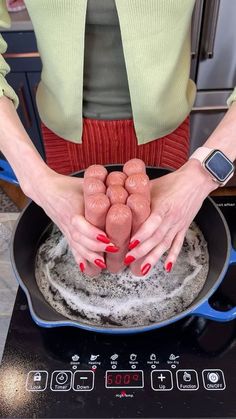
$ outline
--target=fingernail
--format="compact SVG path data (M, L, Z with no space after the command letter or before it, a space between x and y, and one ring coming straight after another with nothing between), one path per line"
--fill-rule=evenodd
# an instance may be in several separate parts
M105 269L106 267L106 265L104 261L100 259L95 259L94 262L98 267Z
M115 246L113 246L109 245L111 246L106 246L105 251L113 253L115 253L119 251L119 248Z
M147 274L151 267L151 265L152 264L148 263L144 265L141 270L142 274L145 275Z
M96 237L97 240L102 242L106 244L109 244L110 242L109 238L107 236L100 234Z
M173 263L172 265L172 262L170 262L166 265L165 269L167 273L168 272L169 273L171 271Z
M134 261L135 261L136 258L130 255L128 256L126 256L124 260L124 264L127 265L128 265Z
M79 265L81 272L84 272L85 268L84 264L81 262Z
M133 240L133 241L129 243L128 249L131 250L135 248L140 242L139 240Z

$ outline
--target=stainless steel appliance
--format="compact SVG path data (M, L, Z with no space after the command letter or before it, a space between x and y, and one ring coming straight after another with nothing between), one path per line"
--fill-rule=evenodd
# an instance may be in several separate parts
M196 3L192 27L192 55L193 59L192 68L192 77L195 81L197 85L197 96L191 116L191 151L195 150L198 146L202 145L207 138L219 123L227 110L227 100L236 85L236 27L235 23L236 9L236 1L228 0L197 0ZM229 183L229 185L236 185L236 176Z

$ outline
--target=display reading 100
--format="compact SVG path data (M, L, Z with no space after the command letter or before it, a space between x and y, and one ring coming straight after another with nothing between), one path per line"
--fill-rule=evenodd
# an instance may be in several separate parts
M120 371L116 370L117 371L108 370L110 371L106 371L106 388L142 388L143 386L143 371L139 370L133 371L129 370L125 371L124 370Z

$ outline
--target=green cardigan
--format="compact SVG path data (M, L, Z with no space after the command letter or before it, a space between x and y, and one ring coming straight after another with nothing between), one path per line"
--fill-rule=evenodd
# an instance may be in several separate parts
M186 117L190 111L195 98L195 84L189 79L190 65L190 29L194 0L115 0L120 23L135 129L139 145L168 134L174 130ZM40 81L37 91L36 98L38 109L41 119L47 127L63 138L80 144L82 135L83 69L85 20L87 0L24 0L33 24L43 67ZM18 106L18 98L15 92L8 84L5 76L11 69L0 55L0 96L5 95L13 100L16 107ZM5 6L5 0L0 0L0 27L10 27L10 19ZM0 36L0 53L5 53L7 46L5 41Z

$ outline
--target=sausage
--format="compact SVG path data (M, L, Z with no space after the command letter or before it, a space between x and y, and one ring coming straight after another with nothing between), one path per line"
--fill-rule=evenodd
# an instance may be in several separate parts
M149 216L151 211L150 207L150 203L144 196L137 193L138 194L132 194L129 196L127 200L127 204L131 210L132 214L132 235L134 235L143 223ZM138 276L143 276L142 272L141 271L141 266L145 258L146 257L143 257L132 263L130 266L131 271L133 275Z
M106 193L109 199L110 199L110 203L113 204L120 203L125 204L128 197L128 193L124 187L119 185L112 185L108 187Z
M107 212L110 206L110 202L108 197L105 194L101 193L97 193L92 195L88 195L85 200L85 217L87 221L88 221L95 226L103 230L104 230L105 226L105 223Z
M102 166L98 165L93 165L88 168L85 173L84 184L83 186L84 190L85 218L92 224L101 229L104 230L105 226L105 222L107 211L110 206L110 202L108 198L105 194L106 188L104 183L107 173L106 169ZM101 269L91 263L87 261L85 270L85 274L92 277L98 276L101 271ZM90 174L96 175L98 177L89 177ZM102 257L104 255L101 253Z
M146 167L144 162L140 159L134 158L125 163L123 167L123 172L128 176L139 173L143 173L146 174Z
M150 202L150 182L148 176L144 173L136 173L129 176L128 177L125 182L125 188L129 194L138 193L142 195L147 198Z
M124 186L126 178L127 178L126 174L120 171L114 171L110 173L109 173L106 179L106 185L107 187L111 186L116 185Z
M88 177L84 179L83 189L84 191L84 195L90 195L98 193L102 193L105 194L106 192L106 188L104 182L103 182L100 180L93 177Z
M122 271L125 266L123 262L126 254L128 250L128 245L130 240L130 236L132 224L132 214L130 209L127 205L121 204L113 204L108 211L106 219L106 233L113 243L120 248L119 252L112 254L107 254L106 259L107 269L112 273L117 273Z
M139 228L148 217L149 217L150 213L150 203L143 195L136 193L130 195L127 200L127 204L130 209L131 209L132 215L132 236L136 233Z
M101 165L90 165L85 171L84 175L84 179L86 179L88 177L95 177L95 178L100 180L103 182L105 182L107 175L108 172L107 171L105 167Z

